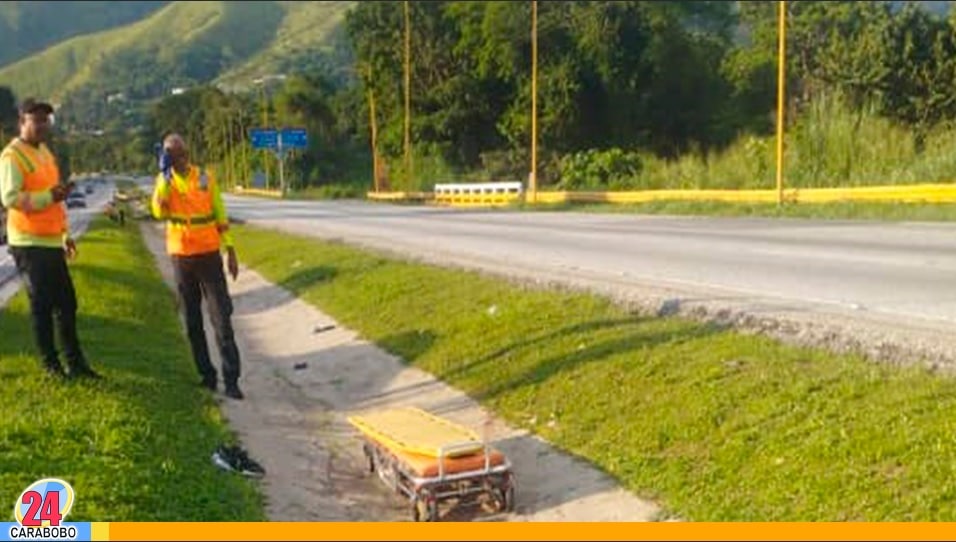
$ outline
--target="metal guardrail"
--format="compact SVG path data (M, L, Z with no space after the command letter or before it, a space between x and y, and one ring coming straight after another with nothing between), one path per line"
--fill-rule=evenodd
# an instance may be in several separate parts
M523 185L519 182L488 182L484 183L444 183L434 185L434 203L462 206L479 205L477 206L504 205L519 201L523 198Z
M737 190L679 189L673 190L612 191L538 191L535 198L537 203L613 203L622 204L669 200L674 201L715 201L745 203L775 203L777 199L777 190ZM956 203L956 184L928 183L924 184L822 188L797 188L784 190L784 200L791 203L826 203L850 201L917 203ZM438 184L434 193L416 193L416 199L455 206L492 206L525 200L526 193L521 190L521 183L483 183L465 184ZM403 201L411 199L406 192L368 193L369 199L384 201ZM508 192L502 192L503 185L508 185Z

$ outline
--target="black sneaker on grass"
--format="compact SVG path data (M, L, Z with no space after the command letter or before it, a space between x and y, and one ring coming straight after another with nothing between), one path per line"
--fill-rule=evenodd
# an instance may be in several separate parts
M84 378L92 380L101 380L103 377L88 366L82 364L81 366L71 367L67 375L68 378L73 379L77 379Z
M214 464L223 469L231 472L237 472L243 475L253 477L260 477L264 475L265 471L263 467L249 457L247 453L239 447L235 446L220 445L212 456Z
M52 363L43 363L43 369L46 376L53 379L62 379L66 377L66 373L62 367L57 361Z

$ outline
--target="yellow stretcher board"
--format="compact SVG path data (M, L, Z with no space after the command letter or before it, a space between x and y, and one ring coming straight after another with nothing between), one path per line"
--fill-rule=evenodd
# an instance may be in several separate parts
M472 454L483 451L483 444L476 433L466 428L430 414L416 407L402 407L348 417L348 421L365 435L390 449L437 458L440 454L440 447L456 444L454 451L444 455L453 457ZM459 446L473 441L474 446Z

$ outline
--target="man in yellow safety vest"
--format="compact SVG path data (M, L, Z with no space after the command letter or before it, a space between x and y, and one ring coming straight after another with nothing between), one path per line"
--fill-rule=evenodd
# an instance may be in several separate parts
M79 376L95 378L100 376L90 368L79 343L76 326L77 300L66 259L76 257L76 245L70 234L64 201L72 188L72 184L62 184L56 159L46 144L51 125L52 105L27 98L19 107L19 134L0 152L0 200L7 211L6 224L9 249L29 298L33 333L45 370L52 376ZM59 361L54 340L54 314L56 318L69 373L65 373Z
M180 309L188 335L195 364L202 378L200 384L214 391L217 387L217 373L211 362L205 337L201 307L202 298L206 299L222 363L225 396L239 400L244 399L238 384L240 373L240 357L231 321L233 308L223 268L222 247L226 248L228 269L234 281L238 273L238 263L219 186L212 174L190 163L188 151L182 136L174 133L164 137L162 149L169 167L157 175L151 206L153 217L166 221L166 249L171 258L178 295Z

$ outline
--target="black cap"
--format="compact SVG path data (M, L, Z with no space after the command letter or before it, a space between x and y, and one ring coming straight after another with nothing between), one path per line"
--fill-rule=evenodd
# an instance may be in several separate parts
M54 112L54 108L48 103L37 100L33 98L28 98L19 103L18 110L21 115L36 113L42 113L51 114Z

